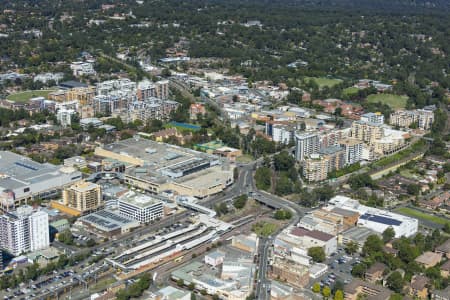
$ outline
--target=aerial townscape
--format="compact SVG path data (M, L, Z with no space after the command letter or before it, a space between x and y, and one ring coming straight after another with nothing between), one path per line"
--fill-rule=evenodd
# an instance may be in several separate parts
M446 0L245 0L1 0L0 5L0 300L58 299L87 300L392 300L411 299L450 300L450 2Z

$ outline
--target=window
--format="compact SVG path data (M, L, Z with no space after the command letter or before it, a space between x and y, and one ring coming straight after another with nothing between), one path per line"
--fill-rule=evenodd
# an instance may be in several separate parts
M25 193L30 191L30 188L28 187L26 188L24 188L23 192L24 190L24 194Z

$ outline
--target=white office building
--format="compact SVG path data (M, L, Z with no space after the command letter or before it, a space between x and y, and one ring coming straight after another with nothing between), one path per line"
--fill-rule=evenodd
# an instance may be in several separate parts
M318 152L320 148L320 140L318 134L314 133L301 133L297 132L294 136L295 136L295 156L298 161L303 161L310 155Z
M17 256L23 253L33 251L44 249L48 247L50 243L49 238L48 214L45 211L35 210L30 206L21 206L15 211L6 213L0 216L0 247L11 253L12 255Z
M118 203L119 209L119 213L124 216L138 221L141 223L147 223L154 220L159 219L163 217L163 202L148 195L140 194L131 191L120 197Z

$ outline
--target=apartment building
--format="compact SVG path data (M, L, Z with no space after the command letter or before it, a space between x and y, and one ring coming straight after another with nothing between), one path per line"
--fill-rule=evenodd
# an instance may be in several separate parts
M169 95L169 81L166 80L162 81L152 82L148 80L142 80L137 85L136 94L138 101L145 101L151 98L168 99Z
M329 162L329 158L322 156L318 154L311 154L308 159L303 160L302 165L302 174L305 179L309 182L323 181L323 180L327 179L330 161Z
M430 129L434 121L434 112L432 108L427 109L407 110L399 110L391 113L390 118L390 124L394 126L403 127L409 127L413 124L417 124L417 127L421 129L426 130Z
M383 129L382 124L376 123L371 123L360 120L361 121L355 121L352 123L351 132L351 137L361 141L370 143L371 142L375 140L381 139L383 135Z
M21 255L22 253L44 249L50 246L49 235L48 214L43 211L34 209L30 206L21 206L14 211L8 212L0 216L0 247L7 251L11 254L15 256Z
M83 214L97 210L103 206L103 202L101 189L99 185L89 182L81 181L65 189L63 193L63 204L66 206L76 210Z
M95 89L92 87L76 87L78 88L73 88L66 91L65 94L66 101L76 101L81 105L79 106L92 105L93 103L93 99L95 96Z
M320 148L319 134L315 133L297 132L294 134L295 144L295 156L298 161L303 161L312 154L314 154L318 152Z
M370 112L362 115L361 116L360 120L367 123L380 124L384 124L384 115L379 112L374 113Z
M158 98L151 98L144 101L138 101L132 102L129 106L128 114L131 121L140 120L145 123L150 120L156 119L159 120L165 120L169 118L171 112L176 110L179 104L178 102L170 100L162 100Z
M339 145L344 149L345 155L345 165L349 165L357 163L362 160L363 145L362 141L355 139L350 138L346 138L339 141Z
M71 63L70 67L73 72L73 75L77 77L82 76L96 75L96 71L94 69L93 62L84 62L79 61Z

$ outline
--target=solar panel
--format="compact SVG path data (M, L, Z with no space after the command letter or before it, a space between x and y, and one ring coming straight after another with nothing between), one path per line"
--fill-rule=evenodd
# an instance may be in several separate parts
M382 216L369 214L365 214L360 217L360 219L361 219L370 221L380 223L387 225L395 226L399 226L402 222L394 219Z

